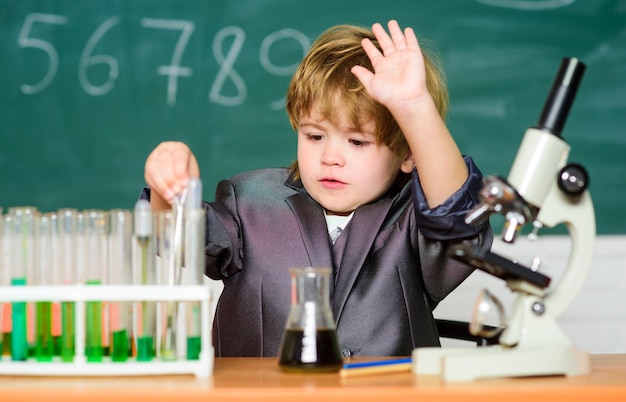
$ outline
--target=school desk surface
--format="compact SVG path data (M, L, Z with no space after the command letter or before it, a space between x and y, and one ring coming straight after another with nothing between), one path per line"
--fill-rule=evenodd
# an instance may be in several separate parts
M416 376L409 372L347 378L341 378L338 373L324 374L297 374L280 372L276 358L216 358L213 375L207 379L197 379L191 375L140 377L44 377L0 376L0 400L5 401L71 402L76 401L152 401L241 401L245 400L264 401L303 401L314 400L323 402L356 400L361 401L481 401L525 401L626 401L626 355L591 355L592 372L588 375L572 377L561 376L505 379L488 379L465 383L447 383L436 377Z

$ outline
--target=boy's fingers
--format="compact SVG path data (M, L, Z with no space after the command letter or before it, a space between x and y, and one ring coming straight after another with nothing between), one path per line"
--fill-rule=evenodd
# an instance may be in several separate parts
M419 43L416 35L413 29L409 27L408 26L405 30L405 35L404 35L406 40L407 46L410 49L419 49Z
M394 43L380 23L376 23L372 26L372 30L382 50L384 55L388 55L392 53L394 49Z
M151 153L146 163L146 171L145 175L146 182L151 188L159 193L164 198L169 201L177 194L188 184L190 173L190 163L192 159L195 164L195 161L188 147L182 143L168 142L160 145ZM197 173L196 163L193 169L196 175Z
M351 70L351 71L363 85L366 89L367 90L369 89L371 80L373 75L370 71L365 68L361 66L353 66Z
M362 40L362 46L369 58L372 63L372 64L376 64L377 60L382 57L382 55L379 50L368 38Z
M173 176L174 184L180 187L184 187L188 184L189 178L189 170L190 162L189 153L184 149L180 149L173 152L171 156L172 160Z
M188 174L189 178L198 178L200 177L200 173L198 163L193 153L190 153L188 170Z
M145 179L146 183L150 189L158 194L163 198L168 199L165 194L168 190L168 186L160 171L155 155L151 155L148 159L146 164L145 175Z
M147 181L151 188L161 194L163 198L169 201L172 198L176 191L174 187L176 181L173 173L173 169L171 163L171 157L167 154L161 154L154 160Z
M163 199L170 204L175 194L171 189L170 191L168 184L163 180L162 176L156 176L153 180L153 184L149 185L151 189L159 194Z
M406 40L402 31L399 25L396 20L391 20L388 24L389 31L394 45L395 49L405 49L407 45Z

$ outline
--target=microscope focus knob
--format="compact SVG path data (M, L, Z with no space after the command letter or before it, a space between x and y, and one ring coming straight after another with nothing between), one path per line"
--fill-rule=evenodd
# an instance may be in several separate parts
M574 196L583 193L588 188L589 182L589 177L585 168L579 164L568 164L561 169L558 175L557 182L559 189L568 195Z

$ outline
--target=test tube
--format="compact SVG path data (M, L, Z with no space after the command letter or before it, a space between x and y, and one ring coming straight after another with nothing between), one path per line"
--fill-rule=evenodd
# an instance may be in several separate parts
M3 224L2 231L2 254L0 257L3 267L1 286L8 286L11 282L12 267L16 264L17 252L16 248L18 244L15 239L16 238L15 229L15 216L9 213L4 215L2 220ZM2 348L0 350L0 355L12 355L12 303L6 302L0 305L2 318L0 322L0 327Z
M202 186L199 179L192 179L188 185L185 204L184 223L185 228L184 235L184 258L183 281L186 285L201 285L204 281L205 254L204 250L205 228L205 211L201 208L202 196ZM187 347L187 360L198 360L202 348L201 325L201 301L186 301L185 308Z
M174 239L175 227L175 214L171 211L159 211L157 214L157 238L158 250L157 279L159 284L171 286L175 286L175 279L173 270L175 269L175 243ZM158 316L157 323L159 334L157 348L159 358L167 361L172 360L176 360L177 356L176 349L176 330L177 322L176 318L177 314L178 303L171 301L166 301L158 302Z
M78 233L77 227L78 211L71 208L64 208L57 211L57 215L59 220L59 275L60 273L59 283L65 285L73 285L77 284L77 254L79 251L84 252L84 246L78 247L78 243L77 239ZM60 354L62 362L73 362L75 351L75 303L71 301L63 301L61 304L61 348ZM82 229L83 215L80 213Z
M33 278L32 282L36 285L43 286L52 285L53 281L54 264L53 257L53 226L56 222L56 214L48 213L39 216L38 235L38 250L36 262L36 274ZM36 301L35 354L37 361L42 362L51 362L54 354L54 345L52 335L52 305L51 301Z
M145 200L140 200L135 204L134 215L133 269L133 285L156 285L156 268L154 256L153 216L149 202ZM154 356L154 350L155 346L154 337L156 326L156 302L144 301L136 301L133 306L133 338L135 343L136 361L151 361Z
M131 261L132 215L129 210L115 209L109 212L111 228L109 242L110 246L109 273L109 283L112 285L127 285L131 283ZM118 301L108 302L111 337L111 360L115 362L125 362L129 354L129 341L131 324L130 315L131 304L128 302Z
M56 212L50 212L49 214L51 222L51 262L50 266L52 273L51 281L53 286L62 284L62 270L61 259L60 226L59 217ZM60 356L61 350L62 320L62 305L60 300L51 300L51 309L52 313L51 322L51 332L53 344L53 356Z
M86 223L85 232L86 251L85 282L87 286L97 286L103 284L104 280L103 275L108 268L107 255L108 217L106 211L94 210L87 210L85 214ZM103 301L91 301L86 303L86 313L85 352L88 362L100 362L103 360L105 343L102 340L107 338L106 326L103 332Z
M11 229L12 219L11 215L0 215L0 286L8 286L10 277L11 257L12 248L8 241L11 239L11 234L7 233L6 229ZM11 318L10 303L6 303L0 302L0 362L4 353L5 349L9 344Z
M9 210L14 216L14 221L12 237L15 254L15 260L11 267L11 286L26 286L28 281L27 277L33 277L35 264L36 251L35 244L37 210L33 207L16 207ZM11 352L12 360L17 361L24 361L28 358L29 350L29 342L27 330L28 326L27 315L27 302L16 301L12 303L12 323Z

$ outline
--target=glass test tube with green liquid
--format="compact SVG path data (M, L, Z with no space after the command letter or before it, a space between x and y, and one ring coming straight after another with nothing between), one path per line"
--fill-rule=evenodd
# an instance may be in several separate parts
M51 257L50 266L52 274L50 280L52 285L63 285L63 277L61 261L60 226L60 221L57 212L50 212L46 214L50 217L51 223ZM62 302L59 300L51 300L51 329L53 353L54 356L60 356L61 352L62 330Z
M36 285L52 285L52 281L53 273L56 268L53 256L53 246L54 242L53 237L53 227L56 223L56 216L51 213L47 213L40 216L38 222L38 249L36 265L36 273L32 282ZM35 344L35 356L38 362L51 362L54 354L54 343L52 335L52 305L51 301L36 301Z
M171 211L160 211L157 215L158 243L158 283L162 285L174 286L176 282L175 276L176 266L175 246L176 240L175 229L176 215ZM158 346L158 357L163 360L168 361L177 359L176 343L178 301L164 301L158 303L158 329L159 333Z
M154 255L153 215L151 210L150 203L146 200L140 200L135 204L134 215L133 270L133 285L139 286L146 285L156 285L156 267ZM156 302L150 301L136 301L133 306L133 338L135 343L136 361L151 361L154 356L155 342L154 335L156 327Z
M205 235L205 211L201 208L202 196L202 186L199 179L192 179L189 183L185 203L184 218L184 255L185 267L183 271L183 283L190 285L200 285L204 283L204 277L205 255L204 251ZM202 348L201 313L201 301L189 301L185 302L186 314L187 360L198 360Z
M0 349L0 356L11 355L11 339L12 335L11 310L11 303L6 302L0 304L0 308L2 308L2 320L0 323L0 342L2 346ZM10 280L7 280L7 286L10 282Z
M0 212L0 286L8 286L10 275L9 271L10 267L10 246L4 245L8 238L5 232L5 216ZM7 314L10 314L10 310L5 312L5 303L0 301L0 362L4 353L4 347L6 346L5 333L8 330L4 327L7 320ZM7 306L11 306L8 303Z
M102 277L108 266L107 257L108 220L108 216L105 211L93 210L85 211L86 225L85 239L86 243L86 250L85 283L89 286L95 286L100 285L104 282ZM88 362L101 362L104 356L103 341L103 301L90 301L86 303L85 353Z
M77 274L77 263L79 260L84 261L84 235L79 241L78 236L79 233L84 234L84 215L76 210L71 208L64 208L57 211L59 223L59 268L60 282L62 285L69 286L77 284L78 279ZM61 304L61 328L60 353L62 362L73 362L75 354L75 302L71 301L63 301Z
M184 301L186 324L186 334L187 340L186 345L187 349L186 356L187 360L198 360L202 348L201 325L201 305L200 301ZM186 271L186 267L185 269L182 271Z
M34 274L36 250L35 245L36 228L35 228L38 211L33 207L18 207L8 210L14 217L12 239L14 250L15 261L11 266L11 286L23 286L27 285L27 277ZM17 361L23 361L27 360L29 351L29 344L27 332L27 302L16 301L12 303L12 323L11 352L12 360Z
M114 285L127 285L131 283L131 274L132 254L131 250L132 242L132 214L126 210L117 209L109 211L110 223L110 253L109 270L109 284ZM131 319L130 315L131 303L118 301L109 302L109 313L111 337L111 360L115 362L123 362L127 361L129 355Z

